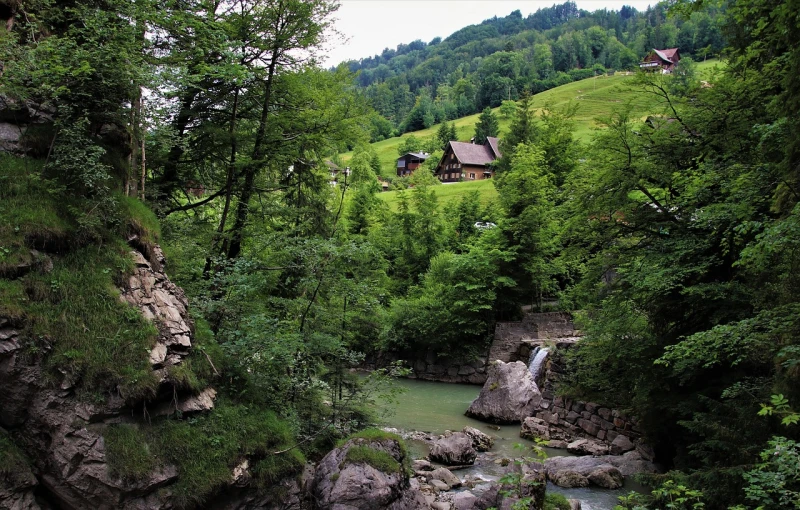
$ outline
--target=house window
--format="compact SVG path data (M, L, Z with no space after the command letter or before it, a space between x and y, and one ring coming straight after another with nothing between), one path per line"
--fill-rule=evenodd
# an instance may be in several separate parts
M454 153L451 153L450 159L451 161L455 159L455 157Z
M469 174L470 178L471 179L475 179L475 173L471 173Z

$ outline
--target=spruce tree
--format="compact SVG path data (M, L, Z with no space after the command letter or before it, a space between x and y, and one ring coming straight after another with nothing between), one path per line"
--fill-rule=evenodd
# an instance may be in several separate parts
M499 127L498 120L489 107L488 107L483 110L479 118L479 121L475 128L475 144L482 144L486 143L488 137L496 137L499 132Z

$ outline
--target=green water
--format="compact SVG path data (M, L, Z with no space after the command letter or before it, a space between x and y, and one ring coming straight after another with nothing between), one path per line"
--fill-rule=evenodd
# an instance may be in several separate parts
M464 416L465 411L480 392L480 386L461 384L441 383L406 379L397 381L398 385L406 390L395 404L388 404L383 407L392 414L384 418L384 426L396 428L402 431L420 431L432 434L442 434L446 430L460 431L466 425L474 427L495 438L495 444L490 453L497 458L511 458L531 455L515 447L515 445L531 446L533 443L519 437L519 425L500 426L498 430L494 427L480 421ZM641 490L640 486L626 481L626 486L623 490L613 491L593 488L573 489L564 489L548 484L548 490L563 493L566 497L580 500L584 510L611 510L617 502L617 497L631 490ZM502 475L503 468L490 461L455 473L463 479L466 475L478 476L491 481ZM412 454L418 457L428 454L424 444L411 442L410 446ZM547 456L568 455L566 451L546 448Z

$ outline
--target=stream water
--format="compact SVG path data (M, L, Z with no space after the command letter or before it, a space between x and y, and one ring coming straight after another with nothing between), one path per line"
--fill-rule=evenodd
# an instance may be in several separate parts
M467 475L480 477L486 480L495 480L503 474L503 468L492 459L512 458L532 455L514 447L518 444L530 446L534 443L519 438L519 425L501 426L498 431L488 424L464 416L465 411L480 392L480 387L475 385L442 383L413 380L401 380L397 383L406 390L395 404L386 404L385 409L391 413L384 418L385 425L403 431L421 431L433 434L442 434L446 430L459 431L466 425L474 427L495 438L495 443L486 461L467 469L456 471L457 476L463 479ZM618 496L626 494L632 490L641 490L642 486L626 480L625 488L613 491L595 488L565 489L548 483L547 490L562 493L568 498L580 500L583 510L612 510L617 502ZM427 455L427 446L421 442L410 441L409 445L412 455L419 457ZM545 448L548 456L570 455L564 450Z

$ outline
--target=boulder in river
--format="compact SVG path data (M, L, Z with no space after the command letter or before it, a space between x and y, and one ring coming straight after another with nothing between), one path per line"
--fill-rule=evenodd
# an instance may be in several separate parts
M485 452L490 450L495 440L490 436L475 428L466 425L462 430L462 432L469 436L472 440L472 445L475 450L479 452Z
M532 415L539 405L542 399L540 392L527 366L521 362L506 363L498 360L490 363L486 381L478 397L474 400L465 414L474 418L489 422L502 424L517 423Z
M472 446L472 438L463 432L451 433L442 436L434 441L431 447L429 456L432 461L441 463L449 466L468 465L474 464L477 454L475 450Z

